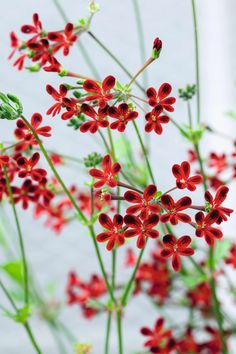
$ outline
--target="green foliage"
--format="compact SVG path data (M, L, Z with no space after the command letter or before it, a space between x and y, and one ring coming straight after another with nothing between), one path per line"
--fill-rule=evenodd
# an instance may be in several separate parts
M7 94L0 92L0 119L14 120L18 118L22 115L23 111L23 107L18 97L14 95L9 93Z
M230 249L231 245L230 241L226 239L221 240L217 241L215 246L214 253L214 268L215 270L220 262L221 261L225 259ZM207 262L207 266L211 267L210 266L210 261L208 258Z
M18 309L16 313L13 313L9 311L5 311L4 314L6 316L10 318L16 322L19 323L25 324L30 316L31 316L31 311L30 306L25 306L19 309Z
M207 276L202 274L196 273L197 272L190 274L181 274L180 272L181 279L186 287L186 288L191 289L195 288L197 285L203 282L207 281Z
M201 140L204 133L206 129L205 127L199 126L198 126L194 129L193 129L188 125L183 125L180 130L180 132L185 138L191 142L191 143L196 144Z
M101 164L102 158L101 154L99 154L95 152L88 155L88 156L84 158L84 163L85 167L91 168L89 167L94 167Z
M67 125L68 127L72 127L75 129L73 130L78 130L83 123L85 122L85 116L81 113L79 113L78 116L76 116L70 119L68 124Z
M178 91L179 93L179 97L183 99L185 101L191 100L196 93L196 85L194 84L192 85L188 85L184 88L180 88Z
M23 281L23 264L21 260L17 260L19 261L14 261L6 263L3 265L1 265L1 269L12 279L16 282L21 284Z

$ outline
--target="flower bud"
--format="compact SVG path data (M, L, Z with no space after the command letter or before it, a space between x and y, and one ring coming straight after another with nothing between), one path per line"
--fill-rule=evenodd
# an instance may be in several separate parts
M158 59L162 48L162 42L159 38L158 36L154 41L153 44L152 58L157 59Z

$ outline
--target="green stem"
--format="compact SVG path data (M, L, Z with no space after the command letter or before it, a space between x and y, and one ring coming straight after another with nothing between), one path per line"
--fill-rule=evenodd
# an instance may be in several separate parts
M199 164L201 173L203 180L203 184L205 192L207 189L207 184L206 180L207 182L206 176L203 165L203 161L200 153L199 147L199 143L194 143L194 146L197 157Z
M122 332L122 314L121 309L117 311L117 322L118 338L118 344L119 352L117 353L122 354L123 354L123 349Z
M146 149L142 140L142 138L140 134L139 130L135 121L132 121L133 124L139 141L140 145L142 149L143 154L146 161L147 166L149 173L150 176L153 184L157 184L155 182L155 179L152 171L151 166L149 162L149 160L148 158Z
M194 31L195 49L195 58L196 72L196 76L197 94L197 123L200 124L200 113L201 115L200 108L200 79L199 66L199 62L198 37L197 18L195 2L195 0L191 0L192 4L192 10L194 27Z
M90 31L88 31L89 36L106 52L118 65L127 75L131 80L133 76L122 63L100 40ZM136 86L143 92L145 92L145 90L136 80L135 82Z
M111 325L112 313L110 310L107 317L106 331L105 344L105 349L104 354L109 354L109 345L110 339Z
M15 222L16 224L19 241L20 248L22 259L23 265L23 269L24 289L24 293L25 305L27 306L29 302L29 294L28 273L28 269L24 245L23 236L21 229L20 223L17 212L11 187L6 167L4 167L4 173L6 181L7 188L11 204L12 209L14 216Z

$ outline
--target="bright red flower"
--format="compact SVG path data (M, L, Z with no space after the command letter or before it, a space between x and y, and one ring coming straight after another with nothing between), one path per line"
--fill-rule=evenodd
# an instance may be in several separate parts
M48 182L46 178L44 177L40 182L37 187L36 193L38 196L38 200L42 199L42 203L44 206L48 206L53 198L54 197L54 193L49 189L47 188Z
M144 347L145 347L149 348L152 353L167 353L162 351L172 336L172 331L170 330L166 330L164 327L164 320L163 318L159 318L156 322L153 330L147 327L142 327L141 330L141 334L150 338L144 343Z
M198 353L198 345L196 341L193 336L191 328L187 328L186 332L184 334L182 339L178 341L177 347L179 351L181 354Z
M160 217L161 221L165 223L171 221L169 222L173 225L177 225L179 221L182 222L187 223L191 222L191 220L190 216L186 214L181 212L182 211L190 207L192 203L192 202L191 198L187 197L187 196L180 199L176 202L175 203L173 199L169 194L165 194L161 196L161 202L163 206L166 210L167 212Z
M217 210L213 210L213 211L209 213L205 216L203 212L199 212L195 215L196 225L196 232L195 232L197 237L204 237L206 241L210 246L214 246L215 239L219 239L223 237L222 233L219 229L212 227L212 223L213 225L217 220L219 216L219 214Z
M36 151L28 160L27 158L22 156L17 159L17 164L20 169L19 173L18 171L18 175L20 178L24 178L28 176L29 176L34 180L40 182L47 175L47 171L41 168L35 168L40 158L40 154Z
M192 248L188 247L192 241L190 236L183 236L178 239L174 236L170 234L163 236L163 241L164 247L162 251L161 252L161 256L165 258L173 257L172 258L172 263L173 269L177 272L179 272L181 268L181 260L180 256L191 256L194 254L194 250Z
M100 188L104 185L107 184L108 186L113 188L113 187L117 186L117 181L115 177L119 173L121 169L121 165L117 162L113 164L110 155L107 155L103 158L102 163L102 169L104 170L95 169L97 168L92 168L89 172L90 176L91 176L96 179L98 179L98 181L94 183L94 187L96 188Z
M201 282L203 283L198 284L195 288L189 291L188 291L187 295L190 300L191 300L191 304L193 307L197 307L203 310L208 310L211 305L212 297L210 285L206 282Z
M228 165L227 160L226 154L221 154L211 153L209 157L208 164L208 166L215 169L215 173L218 174L225 170Z
M32 25L28 24L24 25L21 27L21 31L26 34L36 34L35 36L30 39L30 41L35 41L42 33L42 25L40 20L39 19L39 15L36 13L34 13L32 19L33 19L33 23Z
M127 123L137 118L138 116L138 112L134 111L132 111L128 105L129 104L123 103L121 103L118 107L112 106L108 108L108 112L109 116L116 119L116 121L110 124L110 128L112 129L116 129L120 132L124 132L126 128Z
M63 104L64 104L67 111L68 112L64 112L61 117L63 120L67 120L73 117L73 116L77 116L79 113L79 109L76 100L73 98L69 98L65 97L63 100Z
M189 162L185 161L184 161L180 164L182 165L174 164L172 168L172 172L176 179L176 185L179 189L183 189L187 188L190 192L196 190L196 185L201 184L202 182L202 177L199 175L195 175L191 177L190 176L190 166Z
M50 158L54 165L62 165L64 164L64 160L62 156L56 153L51 153L50 156Z
M151 184L144 189L143 195L137 192L129 190L130 191L125 192L124 196L125 200L131 203L136 204L132 206L127 208L126 211L127 214L135 214L140 213L139 216L143 219L147 218L147 216L151 213L159 213L161 209L159 205L152 203L157 191L157 189L155 185Z
M19 55L21 56L17 58L13 64L13 66L18 67L16 68L20 71L23 69L25 60L27 56L27 54L21 54L23 55Z
M197 161L197 156L195 151L190 149L188 151L188 161L189 163L193 163L193 162Z
M199 345L199 351L202 353L208 353L221 354L222 352L222 341L220 332L216 329L213 328L209 326L206 326L206 330L210 336L211 338L208 340L207 340Z
M16 137L20 140L25 140L22 143L17 145L16 148L17 151L21 151L26 150L29 146L36 145L38 144L32 132L28 127L25 122L21 119L18 119L16 123L17 127L14 132ZM38 113L34 113L31 118L30 122L37 134L46 137L50 137L51 135L51 129L53 129L49 126L45 126L41 127L40 126L43 121L42 115Z
M125 267L132 267L136 264L137 258L132 248L128 248L126 251L125 259L124 263Z
M21 187L12 186L12 191L15 204L16 203L20 202L22 203L22 207L24 210L28 208L29 204L29 202L33 202L34 203L38 201L37 187L35 184L34 186L32 182L30 179L26 179L22 184Z
M103 213L99 215L99 221L102 226L109 231L103 232L101 233L96 236L96 240L99 242L104 242L108 241L106 247L108 251L112 250L115 246L116 244L120 246L124 244L125 241L123 229L122 230L123 222L123 217L119 214L115 214L113 218L113 220L106 214Z
M74 31L74 27L72 23L67 23L64 29L64 34L60 32L49 32L48 35L49 40L50 40L56 43L53 47L53 52L55 53L62 48L63 48L63 55L66 56L69 54L70 47L77 39L77 35L73 33Z
M5 178L0 178L0 201L1 203L4 194L7 193L7 189L6 182Z
M208 205L209 207L210 205L211 210L217 210L219 214L219 216L216 222L218 224L219 224L224 221L227 221L227 219L233 211L232 209L226 208L220 205L223 203L227 196L229 189L227 186L222 186L217 189L214 199L212 195L209 191L206 191L205 194L205 199Z
M146 238L149 237L154 239L158 237L159 236L159 232L157 230L153 230L153 226L154 227L158 224L159 220L159 219L158 215L154 214L150 214L145 220L140 220L137 216L131 215L125 215L124 220L124 221L127 227L128 225L128 230L125 231L124 236L127 238L129 238L137 236L137 247L141 249L145 246L146 242Z
M232 266L235 270L236 268L236 245L234 244L231 248L229 254L225 260L225 263Z
M2 168L2 166L5 166L9 164L10 160L9 156L7 155L0 155L0 168Z
M95 111L93 107L88 105L89 104L82 104L81 107L81 111L85 114L93 119L93 120L85 122L80 127L80 131L84 133L88 131L93 134L96 133L99 128L105 128L109 126L109 122L105 119L103 119L107 117L107 108L106 106L102 108L98 108L98 112Z
M173 97L166 97L169 96L172 90L172 89L171 85L167 83L163 83L160 87L158 91L158 92L152 87L147 89L146 94L149 100L149 104L154 107L158 105L162 107L162 110L165 110L173 113L174 109L172 106L176 101L177 100Z
M109 92L111 91L110 90L114 88L116 80L112 75L106 77L103 81L101 85L99 85L96 81L90 80L85 80L83 84L83 89L88 92L92 94L86 97L86 101L97 100L100 108L104 108L107 104L107 101L111 100L113 98L113 94Z
M44 66L43 69L47 72L56 72L60 73L62 69L62 66L58 61L53 55L50 55L48 58L48 66Z
M56 114L59 114L61 110L61 108L65 106L64 102L64 98L65 98L68 92L68 90L66 86L62 84L59 87L59 92L54 88L50 85L49 84L46 86L46 90L48 94L52 96L55 101L58 101L54 105L49 108L46 114L48 115L52 114L53 118Z
M20 47L22 43L14 32L11 32L10 34L11 46L12 50L8 57L9 60L13 57L15 53Z
M44 38L37 42L31 42L28 44L28 48L32 50L34 53L31 59L32 59L32 62L35 62L40 61L40 66L44 66L49 60L51 56L51 54L48 40Z
M161 115L163 110L162 107L163 106L158 105L156 106L155 106L153 110L145 115L145 118L147 122L145 126L145 131L149 133L150 132L153 130L154 130L156 134L161 135L163 131L162 124L166 124L170 121L169 117L165 115Z

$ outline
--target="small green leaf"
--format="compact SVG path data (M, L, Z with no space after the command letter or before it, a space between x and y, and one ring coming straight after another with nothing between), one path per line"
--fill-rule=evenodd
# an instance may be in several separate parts
M5 316L6 316L12 319L16 322L25 324L30 316L31 316L31 311L30 306L25 306L25 307L18 309L17 313L13 313L9 311L6 311L4 312Z
M1 266L1 269L10 277L15 281L19 283L22 283L23 279L23 264L21 260L19 261L17 261L9 262Z
M230 241L226 239L222 239L224 240L218 240L216 243L214 253L214 269L216 269L219 262L223 260L227 255L230 249L231 245ZM207 265L210 266L210 263L208 258Z

